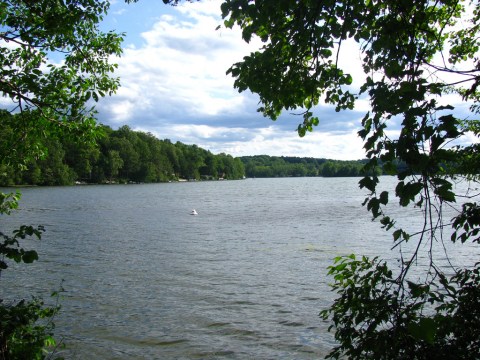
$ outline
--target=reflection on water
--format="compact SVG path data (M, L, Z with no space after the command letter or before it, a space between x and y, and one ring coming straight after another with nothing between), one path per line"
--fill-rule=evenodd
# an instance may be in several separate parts
M42 241L37 246L41 260L30 266L14 266L15 270L2 273L2 289L13 288L12 283L22 284L17 293L0 294L4 297L37 292L47 298L50 291L58 288L63 278L65 290L61 314L56 321L58 334L69 345L65 357L83 359L87 357L107 359L218 358L240 359L261 358L318 358L326 354L333 345L332 335L327 333L328 325L317 316L334 298L327 285L326 268L335 256L353 253L382 256L393 260L396 253L390 253L391 237L371 221L366 209L361 206L364 196L358 189L358 179L301 178L297 179L250 179L239 181L118 186L89 186L54 188L24 188L21 210L13 216L3 219L10 226L26 222L45 225L47 230ZM478 258L478 253L456 251L453 261L465 261ZM411 214L396 212L411 225ZM194 207L198 212L197 217L189 214Z

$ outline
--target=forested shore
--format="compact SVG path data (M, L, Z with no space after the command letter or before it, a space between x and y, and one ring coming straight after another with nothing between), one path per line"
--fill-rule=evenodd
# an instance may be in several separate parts
M69 185L77 183L93 183L97 184L114 183L150 183L182 180L241 179L245 175L243 163L239 159L223 153L215 155L210 152L195 145L187 145L180 142L173 143L168 139L160 140L151 134L132 130L126 125L116 130L102 125L100 134L93 143L79 141L73 136L60 137L50 136L33 144L25 141L23 147L36 147L42 150L43 155L32 158L22 167L10 166L4 162L0 167L0 186L25 185ZM8 131L1 131L0 142L9 144Z
M0 186L27 185L69 185L77 183L149 183L185 180L198 180L241 179L245 177L288 177L321 176L325 177L340 176L361 176L364 161L343 161L323 159L292 157L278 157L265 155L234 157L225 153L215 154L196 145L189 145L179 142L174 143L167 139L161 140L151 134L133 130L126 126L122 126L117 130L101 125L102 135L98 137L95 143L82 142L72 137L59 137L51 136L39 142L38 137L35 143L29 143L26 138L23 147L38 147L44 155L31 159L22 167L9 166L7 162L0 166ZM14 130L3 126L0 138L5 146L9 146L9 136ZM3 113L4 118L12 115Z
M322 158L300 157L292 157L284 156L280 157L264 155L259 155L255 156L246 156L240 158L245 167L245 172L248 177L314 177L318 176L325 177L349 177L364 176L363 167L366 161L362 160L350 161L333 160Z

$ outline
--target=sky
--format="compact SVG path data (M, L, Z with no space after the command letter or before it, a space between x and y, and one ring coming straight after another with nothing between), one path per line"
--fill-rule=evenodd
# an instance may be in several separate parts
M320 125L311 133L300 139L296 129L303 119L300 115L285 113L275 122L256 111L259 106L258 96L249 92L240 93L233 87L234 79L225 73L230 66L261 46L259 40L248 44L243 41L239 29L231 30L223 28L215 30L222 23L220 5L222 1L214 0L204 0L200 2L183 2L175 7L163 4L162 0L141 0L137 3L127 4L122 0L115 0L102 24L102 31L113 30L126 33L122 58L113 60L119 64L115 75L120 77L121 87L112 97L102 99L97 106L99 121L115 129L124 125L138 131L150 132L160 139L168 139L189 144L195 144L216 154L224 152L233 156L259 155L312 157L345 160L352 160L364 158L361 139L356 135L365 109L338 113L330 106L317 106L316 113L320 119Z
M357 135L361 120L368 109L368 102L360 101L355 110L336 113L333 107L320 104L314 111L321 121L313 132L300 139L296 130L302 119L300 115L285 113L275 122L255 111L258 107L258 96L249 92L239 93L233 86L234 79L225 73L230 66L261 46L257 40L247 44L242 40L239 29L216 29L222 23L220 8L221 0L204 0L200 2L183 2L175 7L163 4L162 0L141 0L137 3L127 4L122 0L113 0L109 12L102 24L102 31L113 30L126 33L122 57L114 60L119 64L116 74L121 79L121 87L115 95L101 100L97 106L99 122L115 128L126 125L137 131L149 132L159 138L197 145L215 154L226 153L236 157L251 155L292 156L350 160L363 159L364 155L362 140ZM353 45L347 44L342 48L341 65L359 81L363 80L358 51ZM394 121L391 127L393 137L396 130Z

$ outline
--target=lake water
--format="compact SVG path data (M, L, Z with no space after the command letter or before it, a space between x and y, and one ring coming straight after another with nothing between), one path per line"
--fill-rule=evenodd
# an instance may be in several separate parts
M20 210L10 217L2 216L2 230L23 223L45 225L46 229L41 242L35 244L41 260L31 265L14 265L2 274L1 298L16 298L30 294L38 294L48 300L48 294L63 285L62 312L56 319L56 333L68 346L62 355L74 359L253 359L305 359L322 357L333 347L333 336L327 332L328 325L317 314L331 303L333 296L329 289L326 270L334 257L351 253L377 255L393 260L396 252L390 253L391 236L370 220L370 216L361 204L365 194L358 190L358 178L291 178L287 179L249 179L241 181L95 186L24 188ZM462 262L478 259L478 252L456 251L453 259ZM412 213L392 209L402 222L412 224ZM199 212L197 216L189 215L193 207ZM383 178L387 185L391 179Z

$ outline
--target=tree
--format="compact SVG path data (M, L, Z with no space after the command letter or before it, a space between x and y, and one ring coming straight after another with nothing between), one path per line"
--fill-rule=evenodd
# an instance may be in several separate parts
M122 161L122 165L119 169L121 170L120 174L123 179L127 179L133 175L139 170L140 166L140 159L139 155L136 151L133 143L128 140L128 138L120 137L111 139L110 144L115 151L119 154Z
M109 178L110 182L112 182L114 178L118 176L119 172L119 171L123 166L124 163L121 157L119 152L116 150L109 150L106 159L106 166L107 174Z
M41 165L39 166L43 171L39 183L45 185L69 185L73 183L76 175L73 170L68 167L65 163L65 152L61 144L58 140L54 139L47 142L46 156L37 162Z
M243 39L248 42L256 35L265 43L262 47L231 67L227 73L235 77L235 87L240 91L249 90L259 95L261 104L259 111L275 121L283 111L299 109L303 116L297 132L303 137L321 121L314 114L316 105L322 101L340 111L354 109L358 98L370 100L370 108L361 121L359 135L363 140L368 161L364 169L366 175L360 182L360 187L371 191L364 204L381 226L392 233L394 247L400 249L402 245L416 243L410 253L399 251L400 269L394 273L382 259L357 258L353 256L338 258L330 270L338 296L333 305L321 314L326 319L331 319L338 344L328 356L335 358L346 356L353 359L374 358L477 358L480 351L480 264L455 264L449 270L439 264L432 249L442 246L443 241L480 243L480 207L470 192L462 193L454 191L453 183L459 179L473 185L479 178L479 146L477 142L467 142L463 135L469 133L478 138L480 127L475 115L479 113L480 47L480 3L473 1L429 1L367 0L363 1L261 0L225 0L221 7L226 28L241 26ZM391 191L379 191L377 170L379 166L398 179L394 195L401 207L413 206L422 210L423 227L419 229L402 228L388 213L386 205L391 201ZM365 74L354 79L339 66L346 42L356 43ZM425 255L428 261L419 280L412 277L412 270L421 257L421 244L429 244ZM392 138L387 130L394 121L402 124L398 136ZM455 207L457 212L450 221L443 217L445 207ZM467 115L454 106L459 102L471 107Z
M323 164L321 171L322 176L326 177L330 177L335 176L337 171L337 167L335 163L331 161L328 161Z
M29 1L1 1L0 9L0 94L12 102L5 104L0 116L0 129L8 131L1 134L0 157L0 168L22 170L31 161L45 156L49 150L47 144L55 143L55 139L71 137L77 141L93 142L97 135L93 102L116 91L119 81L111 75L116 66L109 62L110 57L121 54L120 44L123 37L119 34L100 32L98 25L109 6L109 1L74 0L60 1L45 0ZM38 319L50 319L58 309L44 306L41 300L22 300L15 302L0 299L0 359L44 358L55 344L51 334L52 326L45 327L37 324ZM38 258L37 252L23 249L25 238L40 238L44 228L23 226L9 236L0 230L0 271L8 269L8 261L30 263ZM19 194L0 194L0 216L8 215L17 206Z

